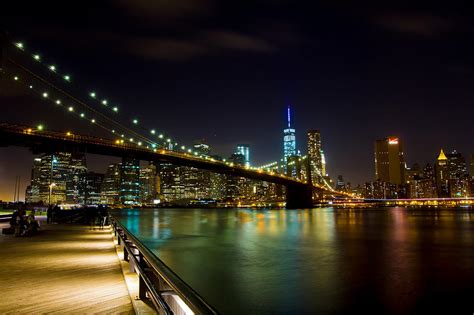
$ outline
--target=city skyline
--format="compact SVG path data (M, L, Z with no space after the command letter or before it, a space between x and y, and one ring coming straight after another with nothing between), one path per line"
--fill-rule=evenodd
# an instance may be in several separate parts
M87 9L89 25L80 24L82 7L57 19L61 5L53 9L34 4L25 8L13 7L10 15L2 18L2 28L71 73L74 81L107 95L129 112L135 108L145 115L142 120L150 126L154 116L166 114L159 127L188 144L199 138L206 138L218 154L231 153L237 143L247 143L251 146L253 164L258 165L278 158L281 153L281 131L286 119L281 110L289 104L293 107L297 139L303 139L309 129L319 129L323 135L327 172L334 178L340 174L353 183L363 183L373 179L372 148L374 140L394 134L404 140L407 163L432 160L441 147L448 151L457 150L467 156L473 152L470 140L474 131L469 119L472 115L472 45L465 27L469 13L455 8L431 9L410 8L400 11L385 5L361 13L352 7L341 8L329 4L296 7L284 1L272 7L233 4L214 6L207 17L216 23L216 28L204 24L201 13L190 10L185 17L175 16L152 27L146 18L138 23L132 11L111 4ZM0 93L1 100L5 107L2 117L6 120L17 119L35 123L43 117L30 117L38 102L24 97L22 92L8 85ZM29 161L28 153L22 149L6 148L0 152L2 188L13 187L16 175L21 175L24 187L25 175L11 166ZM173 5L159 3L148 18L159 15L159 9L173 9ZM244 14L256 29L237 27ZM329 23L332 27L328 36L320 33L317 28ZM124 28L112 29L105 24L114 24L118 16ZM188 37L178 35L189 30L194 25L199 31ZM276 33L269 32L264 23L269 18ZM456 53L451 48L450 35L456 35ZM429 57L434 48L442 62ZM168 38L161 33L168 28L174 31ZM305 141L297 140L298 149L305 149ZM124 43L130 44L136 51L124 50ZM53 112L56 121L64 119L62 114ZM90 27L95 27L99 36L91 36ZM97 169L103 169L107 162L98 162ZM163 55L162 51L168 49L175 54ZM61 32L48 31L60 25ZM286 8L284 17L276 12ZM17 108L22 108L22 118L18 115ZM232 108L232 118L225 115ZM99 48L92 52L89 45ZM116 15L104 15L109 10ZM122 34L123 42L116 40Z
M386 178L377 176L377 170L381 166L377 166L377 157L373 165L376 170L375 174L372 179L370 179L364 182L353 182L352 190L358 186L362 187L373 180L384 179L383 182L389 183L392 182L397 184L404 183L400 178L405 178L404 172L410 172L410 165L418 165L419 161L414 161L410 163L404 160L404 152L400 150L402 158L398 163L403 169L401 170L402 174L397 175L398 180L392 181L386 174ZM307 134L308 139L305 139L308 144L307 151L303 153L305 154L309 153L314 155L314 149L310 148L315 145L319 150L321 155L315 159L320 160L319 164L323 161L324 154L322 149L319 130L309 130ZM90 170L90 173L100 174L103 176L106 172L106 168L120 160L119 158L91 155L93 162L96 159L103 160L98 164L92 162L93 166ZM4 192L0 191L0 197L3 193L4 199L0 198L0 200L7 201L11 199L10 195L13 195L13 198L17 198L15 195L19 189L20 200L23 200L26 195L24 187L25 187L32 183L27 175L26 177L20 179L20 186L17 186L17 178L15 177L14 181L15 189L13 193L8 191ZM238 144L234 149L232 155L242 155L242 162L240 159L236 162L247 166L250 148L248 144ZM381 140L376 140L376 149L379 145L379 143L385 143L386 145L383 150L386 150L395 145L398 147L400 141L405 141L400 139L397 137L391 136ZM199 152L206 154L213 153L210 146L205 143L205 139L194 140L194 148ZM337 189L341 175L345 177L345 174L334 174L331 176L326 176L327 183L335 184L333 187ZM474 156L473 154L463 154L466 158L465 163L466 173L469 174L470 170L474 169L473 165L473 160L469 161L470 157ZM441 156L445 157L443 148L441 148L441 153L437 157L437 158L430 161L421 161L422 166L425 163L431 164L435 167ZM33 165L38 158L38 155L34 155L30 153L24 152L26 156L30 155L32 157ZM446 155L461 155L462 153L454 149ZM312 166L312 172L316 170L316 173L322 172L323 165L319 165L317 168L319 171ZM285 139L282 143L283 152L282 161L284 158ZM288 119L285 132L290 123ZM316 182L323 183L322 178ZM289 107L287 107L287 114L289 114ZM352 182L346 178L348 184ZM297 146L295 151L300 152ZM229 161L234 157L230 156ZM297 140L292 138L292 142ZM21 148L21 150L26 151L26 149ZM438 189L438 195L440 195L439 188ZM141 164L146 163L143 160ZM388 160L384 163L388 164ZM27 172L23 171L24 175ZM314 172L313 175L313 182L314 180ZM326 165L324 162L324 169Z

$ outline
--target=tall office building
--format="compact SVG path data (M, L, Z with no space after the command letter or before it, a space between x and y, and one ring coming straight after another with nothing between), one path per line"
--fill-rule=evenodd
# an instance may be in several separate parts
M437 193L438 197L442 198L443 197L449 197L449 170L448 159L445 154L442 148L440 152L436 161L435 166L436 179Z
M160 199L163 199L165 201L172 201L182 199L184 198L184 184L182 180L181 171L182 167L177 166L169 163L160 163L158 166L158 171L160 183Z
M121 172L120 195L121 203L125 205L136 205L140 203L140 183L139 179L140 171L139 160L131 158L123 158L121 166Z
M120 162L115 164L110 164L107 169L106 173L102 182L101 187L100 200L101 204L114 205L120 205L120 194L121 172L121 166Z
M247 144L239 144L238 146L237 144L236 152L234 153L242 155L244 158L244 165L249 166L250 166L250 160L249 145Z
M398 185L404 184L405 180L405 164L404 155L399 138L395 137L391 137L375 141L375 179L383 182Z
M210 191L209 193L212 198L221 199L225 197L225 190L226 176L228 175L212 172L210 172L209 179L210 187ZM211 157L218 161L222 161L223 160L222 156L214 155Z
M87 171L85 156L84 154L72 154L69 163L69 172L66 185L66 202L72 204L84 204L84 198L85 186L86 184L84 175Z
M469 188L469 176L467 168L465 159L462 154L454 150L450 153L446 154L448 160L449 178L449 189L451 197L464 197L468 196Z
M194 199L198 199L209 198L211 194L211 172L207 170L201 170L196 168L188 167L180 167L182 180L184 187L184 192L185 198ZM209 156L211 151L210 146L206 143L205 139L201 139L194 142L194 151L201 155Z
M325 155L323 151L324 150L321 150L321 154L322 168L322 173L323 179L326 175L327 176L326 162Z
M101 174L93 172L87 172L81 175L83 183L83 191L81 191L81 195L83 196L83 200L82 204L89 205L97 205L101 203L101 191L102 183L104 178L104 174Z
M27 189L26 196L26 201L32 203L40 202L47 204L76 203L81 205L84 201L84 179L83 175L87 170L85 163L85 157L83 154L79 155L65 152L58 152L51 154L44 154L34 159L33 164L31 182Z
M150 162L149 165L140 169L140 190L141 194L140 195L141 203L145 205L152 205L157 196L156 177L157 173L156 166Z
M29 186L27 186L25 196L25 202L28 203L39 203L41 200L39 194L40 185L41 181L40 179L41 175L41 158L34 158L33 165L31 173L31 182Z
M345 183L342 175L338 175L335 187L335 190L340 191L346 191L346 185Z
M240 198L244 196L244 192L246 189L246 179L244 178L228 174L225 174L225 190L224 197L231 199L236 199ZM241 154L233 153L227 160L235 165L245 165L245 157Z
M288 157L297 155L296 146L296 142L295 129L291 127L291 113L290 106L288 106L287 111L287 127L284 131L283 145L284 153L283 151L284 165L288 164L287 163Z
M58 204L66 202L66 188L67 182L70 177L69 167L72 154L63 152L56 152L58 153L43 155L41 158L40 181L40 186L39 193L41 201L46 204Z
M194 149L195 153L196 152L200 155L209 155L210 153L210 146L207 144L205 139L198 139L200 140L195 140L193 145Z
M313 183L322 183L323 176L325 176L325 169L323 173L323 157L322 153L320 131L318 130L311 130L307 132L308 154L309 161L310 165L311 177Z

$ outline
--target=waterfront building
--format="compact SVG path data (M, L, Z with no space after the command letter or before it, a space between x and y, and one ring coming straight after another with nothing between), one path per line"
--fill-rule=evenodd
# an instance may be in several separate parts
M346 191L346 185L345 183L342 175L338 175L337 178L336 184L335 186L335 190L340 191Z
M287 111L287 127L285 130L284 128L283 146L284 151L283 158L285 167L286 166L288 157L297 155L296 146L296 133L295 129L291 127L291 111L290 106L288 106Z
M200 184L198 180L198 175L201 171L198 169L190 167L179 167L179 175L181 178L180 180L183 186L184 190L184 194L183 199L197 199L198 194L199 192Z
M407 190L405 185L400 185L384 182L380 180L373 181L375 182L366 183L363 189L364 193L363 194L364 198L373 199L389 199L406 198L408 194Z
M376 179L390 184L401 185L405 183L405 164L404 155L401 143L398 137L389 137L387 138L375 141L375 177Z
M69 153L61 152L57 152L52 154L44 154L34 159L33 162L31 182L26 191L26 201L30 203L40 203L47 204L51 203L56 204L65 203L67 199L67 187L71 185L69 182L72 178L71 157L73 156Z
M248 144L238 144L236 148L236 154L241 154L244 158L244 165L249 166L250 166L250 152L249 154L250 149Z
M436 186L434 182L434 175L433 169L429 163L422 169L419 164L415 163L411 168L407 168L406 172L407 194L408 198L434 198L437 196L436 191Z
M39 192L40 188L41 180L41 158L37 157L33 159L33 165L31 173L31 180L30 185L27 186L25 196L25 202L28 203L40 203L41 201Z
M122 205L140 205L140 180L139 182L140 169L139 160L132 158L127 158L123 157L121 167L120 198Z
M468 196L469 186L469 175L467 169L466 162L462 154L454 150L450 153L446 154L448 160L449 180L449 187L450 197L464 197Z
M225 191L226 175L213 172L209 172L209 187L210 185L209 196L212 198L221 199L225 197ZM223 159L221 156L215 155L210 156L215 160L218 161L222 161Z
M325 174L325 169L323 173L323 154L321 146L321 139L319 130L311 130L307 132L308 155L310 166L312 181L314 183L322 183L322 179Z
M301 158L300 156L292 155L294 156L289 156L287 159L287 164L286 171L287 169L286 175L293 178L298 179L302 179L302 163Z
M229 200L240 199L247 195L250 190L251 190L250 185L251 185L249 180L242 177L235 176L227 174L225 176L225 190L224 197ZM245 155L233 153L227 160L235 165L245 165Z
M158 166L158 171L160 183L160 198L167 202L182 199L184 198L184 184L182 183L181 168L169 163L160 163Z
M104 174L97 173L93 172L87 172L81 175L82 179L83 178L82 182L84 183L83 187L85 188L81 192L82 197L83 195L83 200L82 204L89 205L97 205L101 203L101 191L102 183L104 178Z
M323 179L327 174L326 161L325 155L323 151L324 150L321 150L321 154L322 168L322 175Z
M195 152L196 152L200 155L209 155L211 150L209 145L207 144L205 139L198 139L200 140L195 140L193 146Z
M66 185L66 202L70 204L85 204L85 194L84 196L85 188L85 176L83 176L87 173L86 160L84 154L72 154L69 163L69 167Z
M212 171L195 169L197 182L196 185L196 194L194 198L199 199L205 199L210 198L212 197L211 188L211 172Z
M184 189L184 198L189 199L202 199L210 197L211 185L211 172L207 170L201 170L196 168L188 167L180 167L180 174L181 178L180 181L182 182ZM194 142L194 151L201 155L209 156L211 151L210 146L206 143L205 139L199 139Z
M119 163L109 165L105 174L101 185L100 202L101 204L105 204L113 206L120 204L120 194L121 172L121 164Z
M450 196L449 189L449 167L448 160L442 148L435 163L436 184L437 188L437 195L441 198L445 198Z
M151 161L148 166L140 168L140 200L142 204L147 205L152 205L157 196L156 182L157 172L156 167Z

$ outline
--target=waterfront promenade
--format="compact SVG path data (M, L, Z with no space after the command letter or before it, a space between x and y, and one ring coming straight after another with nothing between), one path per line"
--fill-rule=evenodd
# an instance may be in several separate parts
M39 234L32 237L15 237L11 235L0 235L0 251L1 259L0 278L2 297L0 301L0 314L11 313L41 313L74 314L98 313L119 314L134 314L131 298L127 289L113 240L109 229L99 230L91 230L86 226L82 226L66 224L43 224ZM0 228L8 225L0 222Z

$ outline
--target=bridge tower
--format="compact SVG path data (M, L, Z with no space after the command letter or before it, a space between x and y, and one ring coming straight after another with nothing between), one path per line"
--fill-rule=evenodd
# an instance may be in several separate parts
M307 184L303 185L286 185L286 208L290 209L301 208L313 208L313 186L311 176L311 172L309 159L306 159L305 164L306 169L307 173Z

